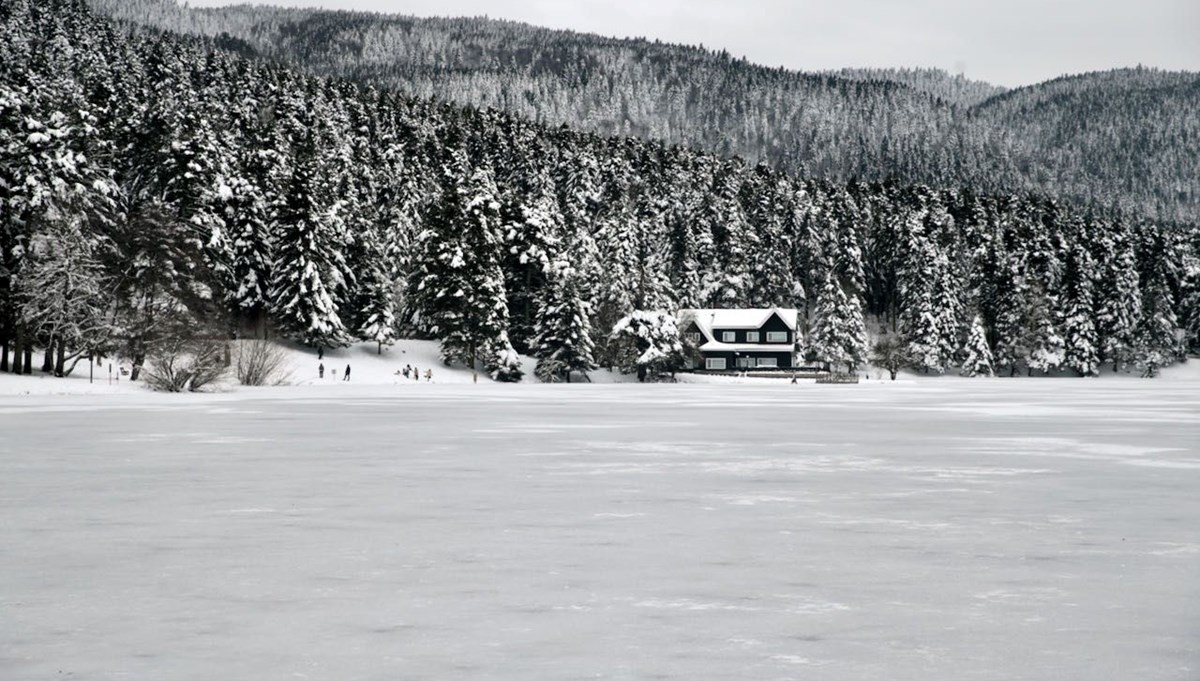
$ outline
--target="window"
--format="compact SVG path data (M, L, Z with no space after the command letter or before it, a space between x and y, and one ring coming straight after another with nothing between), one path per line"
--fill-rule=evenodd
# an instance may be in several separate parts
M691 332L686 334L687 339L694 344L701 344L702 335L698 332Z
M778 368L778 358L757 358L757 367L772 368Z
M769 331L767 334L767 343L784 343L788 342L788 332L779 332Z
M756 331L747 332L746 337L746 343L756 343L760 342L760 333Z
M705 366L706 370L726 370L726 358L707 358L705 361Z
M755 362L754 358L750 357L737 357L736 364L737 368L742 369L752 368L755 366Z
M728 343L732 343L736 342L736 332L732 331L723 331L722 334L722 342Z

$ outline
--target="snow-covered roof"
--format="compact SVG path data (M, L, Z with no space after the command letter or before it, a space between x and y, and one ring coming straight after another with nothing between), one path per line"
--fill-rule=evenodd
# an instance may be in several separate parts
M724 343L716 341L710 341L699 346L699 350L705 352L742 352L789 353L793 351L794 345L790 343L762 344L730 343Z
M690 320L694 320L708 338L713 338L713 329L760 329L773 314L778 314L788 328L794 332L797 327L798 311L794 309L780 308L768 308L766 309L690 309L680 310L678 317L685 325Z

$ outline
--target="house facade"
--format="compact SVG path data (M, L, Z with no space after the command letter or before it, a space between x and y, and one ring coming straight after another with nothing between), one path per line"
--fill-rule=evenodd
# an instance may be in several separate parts
M768 309L703 309L681 310L678 315L681 330L688 345L693 348L692 369L715 371L765 369L790 369L796 366L795 350L797 341L798 312L794 309L772 308Z

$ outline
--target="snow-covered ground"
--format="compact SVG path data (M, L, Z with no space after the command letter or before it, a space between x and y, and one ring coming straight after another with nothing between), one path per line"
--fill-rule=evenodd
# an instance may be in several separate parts
M484 374L477 376L460 367L448 368L440 362L437 342L405 339L380 351L375 344L360 344L347 348L326 350L320 359L314 349L288 344L278 346L286 358L286 369L282 372L283 388L305 388L309 390L287 390L286 394L301 395L322 391L326 394L361 393L361 386L397 386L462 384L491 382ZM118 361L99 363L92 368L83 360L67 378L55 378L36 370L30 377L0 373L0 395L97 395L146 392L145 385L128 381L120 372L129 368ZM782 379L679 374L678 381L688 383L777 385ZM1186 381L1200 385L1200 361L1194 359L1187 363L1166 368L1154 382ZM944 375L920 375L903 372L898 383L941 381L956 382L967 380L952 371ZM592 384L637 382L634 376L601 369L591 373ZM241 386L231 376L220 385L210 388L212 392L243 392L260 397L280 390L249 389ZM881 369L871 368L859 372L865 377L864 385L887 383L887 373ZM534 374L536 359L523 356L524 383L539 383ZM1106 365L1101 380L1142 380L1135 372L1115 374ZM1091 381L1070 376L1006 379L1014 380ZM420 381L402 374L404 366L415 367L421 374ZM351 367L351 382L343 380L346 366ZM434 374L428 381L424 374L428 369ZM40 356L35 358L35 365L40 370ZM323 378L318 369L323 365L325 370Z
M651 679L1120 679L1194 681L1200 674L1200 386L1195 380L939 380L856 384L495 385L435 368L435 384L391 383L384 369L410 360L372 360L355 350L353 381L180 397L134 391L95 395L20 394L0 398L0 679Z
M283 344L279 349L285 354L287 367L283 374L287 387L325 388L343 390L365 385L380 386L406 386L416 384L460 384L473 383L474 377L471 372L462 368L447 368L440 362L437 341L402 340L380 352L375 344L360 344L347 348L325 350L320 360L315 349ZM56 378L40 373L41 359L39 355L35 360L35 373L29 376L0 375L0 395L38 395L105 394L143 392L144 386L129 381L121 373L122 367L128 372L128 364L123 365L118 361L99 363L90 369L86 360L79 363L68 378ZM628 382L636 379L601 370L594 373L592 380L597 383ZM522 359L526 383L538 383L534 375L536 360L527 357ZM231 377L222 386L214 387L215 391L245 390ZM402 371L405 366L416 367L422 375L419 381L404 377ZM351 368L351 382L343 381L347 365ZM432 378L428 381L424 375L427 370L432 370ZM490 382L482 373L478 378L480 382ZM320 376L319 368L324 365L324 377Z

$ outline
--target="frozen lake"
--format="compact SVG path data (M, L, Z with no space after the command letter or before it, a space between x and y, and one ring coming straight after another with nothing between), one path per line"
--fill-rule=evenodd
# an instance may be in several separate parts
M1193 681L1200 677L1200 389L1192 382L946 379L906 385L438 386L302 388L225 396L0 397L0 679L320 679L798 679L813 680L1120 679Z

